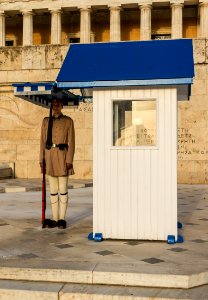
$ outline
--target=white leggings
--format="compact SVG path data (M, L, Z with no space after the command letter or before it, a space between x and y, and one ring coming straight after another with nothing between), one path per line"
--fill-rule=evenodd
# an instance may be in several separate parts
M48 176L50 188L51 200L52 212L53 216L53 220L57 221L61 219L65 219L66 212L68 204L68 176L55 177L53 176ZM58 193L60 193L60 197L59 199ZM60 198L60 202L59 200Z

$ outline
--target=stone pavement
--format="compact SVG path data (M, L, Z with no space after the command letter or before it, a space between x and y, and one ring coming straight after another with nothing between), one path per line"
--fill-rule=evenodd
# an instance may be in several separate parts
M66 230L41 228L41 192L11 193L7 190L8 185L4 182L5 193L0 194L0 299L30 300L54 299L67 300L71 299L82 300L116 300L183 299L208 300L208 185L178 185L178 220L184 225L180 232L184 238L184 243L171 245L164 242L154 241L108 240L98 243L87 239L88 234L92 231L92 187L72 189L69 192L70 199L67 217L68 226ZM46 217L52 217L49 203L46 212ZM15 186L21 185L16 182Z

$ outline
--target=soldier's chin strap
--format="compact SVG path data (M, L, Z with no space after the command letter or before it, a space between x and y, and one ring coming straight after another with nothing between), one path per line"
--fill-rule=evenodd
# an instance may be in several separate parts
M52 145L52 130L53 124L52 109L52 102L51 104L49 116L49 120L48 127L47 136L46 147L47 149L51 149Z

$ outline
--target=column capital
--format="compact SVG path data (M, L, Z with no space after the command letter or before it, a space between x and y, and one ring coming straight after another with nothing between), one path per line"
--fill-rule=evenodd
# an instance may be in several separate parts
M0 10L0 16L5 16L5 11Z
M207 0L205 1L200 1L199 4L200 7L207 7L208 5L208 1Z
M108 5L108 8L111 10L119 10L120 12L121 8L122 10L121 5L117 5L113 4L112 5Z
M79 11L91 11L91 6L85 5L86 6L81 6L77 8L81 10Z
M20 12L24 15L33 15L33 11L31 10L23 10Z
M170 4L171 7L179 7L183 8L184 6L184 1L171 1Z
M152 2L142 2L138 3L138 5L140 9L147 8L151 9L152 7Z
M57 14L62 13L62 12L61 8L53 8L49 10L51 14Z

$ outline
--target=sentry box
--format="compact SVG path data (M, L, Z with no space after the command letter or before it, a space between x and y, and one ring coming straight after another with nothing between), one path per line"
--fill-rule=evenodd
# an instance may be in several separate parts
M71 46L57 78L57 89L64 89L68 90L81 89L84 96L91 94L93 99L93 236L100 232L105 239L167 240L171 236L177 241L177 100L188 100L190 95L190 88L194 74L194 70L192 40L186 39L168 40L81 44L75 44Z
M86 93L92 88L93 102L93 234L102 233L103 238L110 239L167 240L169 236L177 238L177 100L188 100L190 95L190 87L194 74L192 39L174 40L146 41L88 44L72 45L70 49L57 79L57 87L62 88L77 88L86 89Z

